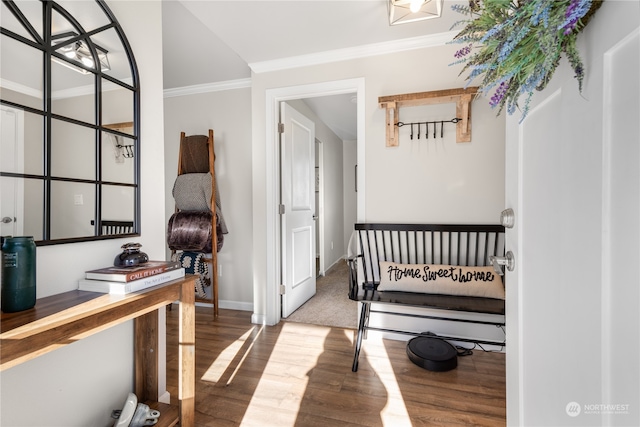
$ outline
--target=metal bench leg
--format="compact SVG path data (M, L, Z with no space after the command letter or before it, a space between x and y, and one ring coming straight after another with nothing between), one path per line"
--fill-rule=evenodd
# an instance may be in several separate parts
M358 371L358 365L359 355L361 347L363 336L366 332L366 326L368 325L370 310L370 303L364 303L363 301L362 305L357 336L355 350L354 358L352 368L353 373Z

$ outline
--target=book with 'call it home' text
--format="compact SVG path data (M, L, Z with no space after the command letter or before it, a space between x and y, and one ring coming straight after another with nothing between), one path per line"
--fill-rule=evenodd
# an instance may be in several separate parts
M79 280L79 285L78 289L82 291L87 291L114 294L126 294L143 290L150 287L156 286L169 281L179 279L185 276L185 268L179 268L137 280L126 282L111 281L88 279L83 279Z
M130 267L116 267L114 266L88 271L84 274L86 279L101 280L119 282L130 282L181 268L179 261L148 261L146 263Z

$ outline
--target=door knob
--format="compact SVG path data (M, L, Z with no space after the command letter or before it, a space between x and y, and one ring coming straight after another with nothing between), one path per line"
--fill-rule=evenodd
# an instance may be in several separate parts
M504 270L503 272L502 266L506 266L508 271L513 271L515 267L515 259L513 254L511 251L507 251L504 257L496 256L489 256L489 261L493 266L496 274L500 275L504 275Z
M513 209L509 208L507 208L501 212L500 221L502 225L506 228L513 228L515 220L515 215Z
M6 223L4 224L10 223L14 220L13 219L9 217L3 217L2 219L2 223Z

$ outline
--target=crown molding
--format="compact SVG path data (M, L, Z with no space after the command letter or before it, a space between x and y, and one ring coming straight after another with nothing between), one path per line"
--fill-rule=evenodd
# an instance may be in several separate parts
M256 73L262 73L322 64L366 57L382 55L412 50L441 46L451 42L458 33L458 31L447 32L409 38L365 45L322 52L266 61L249 63L249 67Z
M251 78L247 78L245 79L239 79L196 85L167 89L163 90L164 98L183 96L213 92L229 90L235 89L250 88L252 84Z
M16 83L12 81L0 78L0 87L14 91L20 93L33 97L37 98L42 99L43 96L42 91L31 88L27 86Z
M93 95L95 91L95 85L86 85L79 87L55 91L51 95L51 100L57 100L87 95ZM42 91L31 88L12 81L0 78L0 87L15 91L35 98L42 99L43 95ZM102 91L110 91L120 89L121 86L108 81L103 84ZM132 85L132 78L121 80L130 85Z
M459 33L456 31L446 32L391 41L340 49L273 60L250 63L248 65L254 73L261 73L283 70L361 58L395 53L412 50L441 46L450 42ZM167 89L163 91L164 98L183 96L251 87L252 83L251 78L224 81ZM29 88L0 78L0 86L33 96L41 96L41 92ZM77 88L73 90L60 91L52 94L54 99L58 99L90 93L87 88Z

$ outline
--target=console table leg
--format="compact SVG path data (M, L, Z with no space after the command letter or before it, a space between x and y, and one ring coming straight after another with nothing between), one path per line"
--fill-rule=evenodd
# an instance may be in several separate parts
M135 393L141 403L149 400L154 401L158 401L158 310L153 311L134 319L135 341L134 345L135 363Z
M180 408L180 425L186 427L194 425L195 413L195 310L193 286L193 281L186 281L182 287L181 298L179 308L179 373L178 396Z

